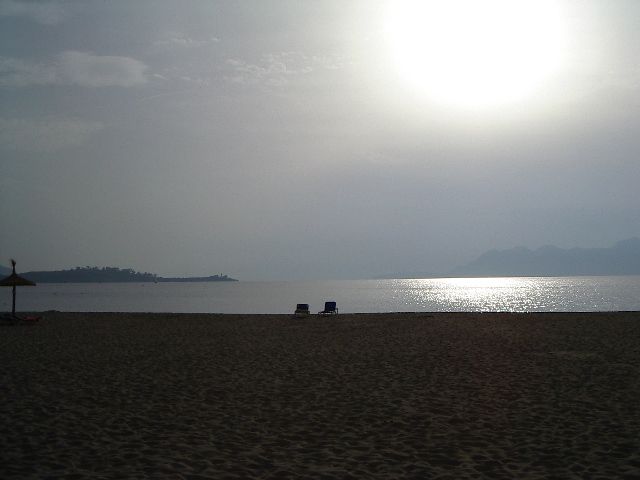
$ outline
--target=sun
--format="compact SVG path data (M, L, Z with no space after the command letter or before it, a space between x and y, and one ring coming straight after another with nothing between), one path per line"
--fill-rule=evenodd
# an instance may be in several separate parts
M556 72L562 63L565 43L561 16L558 6L550 0L392 0L385 14L385 35L391 61L406 87L437 102L462 107L479 107L499 105L520 100L533 94L538 86Z

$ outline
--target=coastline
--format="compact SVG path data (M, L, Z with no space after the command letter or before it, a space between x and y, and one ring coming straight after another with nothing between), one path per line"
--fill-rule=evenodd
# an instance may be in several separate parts
M42 478L48 476L75 478L318 478L619 478L640 473L640 312L538 313L425 313L344 314L293 320L290 315L44 312L39 325L0 328L0 353L4 388L0 389L0 419L6 432L0 439L0 477L5 478Z

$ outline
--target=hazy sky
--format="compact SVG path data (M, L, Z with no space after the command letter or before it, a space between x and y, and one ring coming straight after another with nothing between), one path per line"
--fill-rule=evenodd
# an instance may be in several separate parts
M0 0L0 257L4 265L14 256L21 271L89 265L129 267L165 275L207 275L222 272L241 279L363 278L395 272L444 272L492 248L545 245L598 247L640 234L640 2L633 0L568 0L529 2L485 1L481 10L464 0L431 3L358 1L201 1L123 0L27 2Z

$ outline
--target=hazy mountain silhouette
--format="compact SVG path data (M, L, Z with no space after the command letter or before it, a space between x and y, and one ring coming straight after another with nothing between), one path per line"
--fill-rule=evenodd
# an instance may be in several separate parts
M490 250L471 262L452 271L452 276L569 276L592 275L627 275L640 274L640 238L632 238L617 243L611 248L578 248L564 249L553 246L546 246L533 250L523 247L518 247L506 250Z
M238 281L225 275L216 275L205 277L187 277L169 278L161 277L156 274L137 272L132 269L122 269L115 267L77 267L69 270L47 271L33 271L21 273L21 275L28 279L38 283L66 283L137 282L205 282ZM0 266L0 274L5 268ZM7 268L7 275L12 271Z

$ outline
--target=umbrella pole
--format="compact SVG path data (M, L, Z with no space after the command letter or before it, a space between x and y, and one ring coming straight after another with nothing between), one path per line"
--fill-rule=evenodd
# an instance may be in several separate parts
M14 285L12 289L12 315L15 316L15 306L16 290L16 286Z

